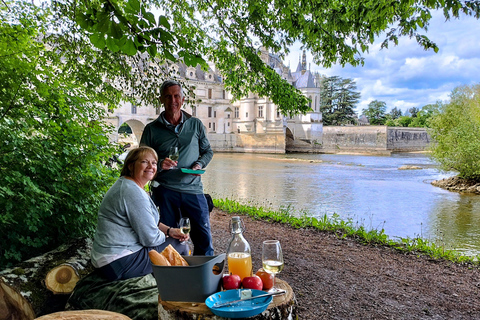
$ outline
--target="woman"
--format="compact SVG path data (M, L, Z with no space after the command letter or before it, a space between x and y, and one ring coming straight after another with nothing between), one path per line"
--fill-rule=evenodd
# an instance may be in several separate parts
M187 250L186 246L179 243L189 238L181 232L180 229L171 227L159 222L159 214L154 203L144 189L145 185L154 178L157 172L157 166L158 158L156 152L150 147L143 146L138 148L131 150L125 160L121 176L107 192L99 209L98 222L91 255L92 263L104 277L111 281L143 276L153 272L149 258L148 252L153 249L160 252L171 243L180 254L186 254Z

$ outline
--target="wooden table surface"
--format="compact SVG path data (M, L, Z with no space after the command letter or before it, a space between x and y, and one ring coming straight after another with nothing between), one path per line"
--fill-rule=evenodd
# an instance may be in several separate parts
M185 319L197 319L201 314L201 319L210 320L224 319L213 314L205 303L167 301L163 301L159 299L159 319L163 320L180 318ZM296 313L296 303L293 291L289 284L283 280L276 278L275 283L276 287L286 291L286 294L274 296L272 301L264 313L248 319L265 319L274 318L273 314L276 314L275 319L279 318L278 313L285 314L284 318L288 318L288 314Z

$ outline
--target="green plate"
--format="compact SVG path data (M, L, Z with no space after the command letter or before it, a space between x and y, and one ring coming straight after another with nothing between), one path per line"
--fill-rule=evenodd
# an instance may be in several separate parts
M201 174L205 173L205 170L195 170L191 169L181 168L181 170L183 173L194 174Z

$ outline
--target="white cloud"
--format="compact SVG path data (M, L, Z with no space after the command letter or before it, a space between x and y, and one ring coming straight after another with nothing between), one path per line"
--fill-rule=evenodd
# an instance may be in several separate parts
M439 46L439 52L434 54L433 50L426 51L417 44L415 39L401 38L398 46L392 46L388 49L380 50L380 41L375 42L369 53L364 56L366 64L362 67L342 66L335 65L331 68L327 69L312 64L310 69L331 76L336 75L341 77L354 79L361 94L361 100L357 108L359 113L373 100L386 101L388 110L396 107L404 111L412 107L422 107L440 100L444 101L448 99L451 92L456 86L480 83L480 22L475 18L463 16L459 19L455 19L447 21L440 12L435 12L428 28L427 36ZM286 64L290 63L291 68L295 70L302 52L299 44L295 44L286 58ZM311 54L307 53L307 63L312 61Z

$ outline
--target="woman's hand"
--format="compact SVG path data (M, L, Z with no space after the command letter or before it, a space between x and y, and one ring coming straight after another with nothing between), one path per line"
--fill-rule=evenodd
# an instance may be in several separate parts
M188 234L183 234L179 228L168 227L168 226L162 223L159 223L158 227L162 233L163 232L167 237L167 235L173 238L177 239L181 241L184 241L190 238Z
M169 236L179 240L181 241L185 241L190 238L188 234L183 234L180 229L181 228L171 228L170 227Z

